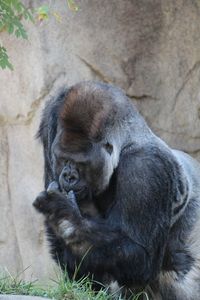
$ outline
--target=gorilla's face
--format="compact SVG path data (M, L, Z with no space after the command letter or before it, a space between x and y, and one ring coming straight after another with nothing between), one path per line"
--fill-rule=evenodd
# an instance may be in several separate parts
M67 191L72 190L77 194L83 194L89 191L94 195L97 195L104 191L108 185L114 170L118 165L121 148L121 138L118 133L118 120L125 117L122 113L124 110L124 106L128 105L124 99L122 93L118 98L118 94L113 93L113 89L106 89L106 94L100 85L94 86L89 83L86 85L82 83L75 86L67 92L58 112L57 132L51 150L51 154L53 165L53 170L55 179L59 180L61 189ZM122 96L121 104L119 104L121 98Z
M63 137L66 133L61 130L56 139L52 147L53 164L53 168L55 176L59 182L61 190L67 192L71 190L75 192L76 196L80 198L84 197L90 193L97 195L104 191L108 185L115 167L114 156L115 155L113 145L107 142L93 142L82 139L73 139L72 143L63 143Z

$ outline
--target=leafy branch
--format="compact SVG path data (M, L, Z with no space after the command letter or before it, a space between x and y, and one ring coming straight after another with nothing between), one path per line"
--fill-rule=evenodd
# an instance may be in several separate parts
M32 21L30 22L35 23L35 14L38 21L43 21L49 18L49 9L48 5L44 5L40 7L35 10L33 10L27 7L19 0L0 0L0 32L5 31L10 35L15 35L17 38L28 39L28 35L26 30L23 24L23 20ZM9 60L9 56L8 56L6 48L2 45L0 40L0 68L4 69L7 68L13 71L13 66ZM76 11L80 8L74 3L74 0L66 0L68 5L69 9ZM60 15L54 12L53 15L60 23L61 19Z
M27 33L21 21L23 19L25 19L34 22L33 16L31 11L30 9L25 7L19 0L0 0L0 32L3 31L7 31L8 34L13 34L18 38L28 39ZM13 67L9 60L9 58L6 49L0 43L0 67L3 69L8 68L12 70L13 70Z

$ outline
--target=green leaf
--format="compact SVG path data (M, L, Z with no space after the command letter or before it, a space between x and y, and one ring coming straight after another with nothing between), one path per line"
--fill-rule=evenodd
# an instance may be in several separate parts
M11 22L9 25L8 23L7 30L9 34L12 34L14 30L14 26Z
M18 28L15 32L15 35L18 39L21 35L20 30Z
M49 7L45 5L41 6L37 9L38 19L40 21L41 21L45 20L49 18Z
M14 69L13 65L8 61L7 62L6 67L13 71Z
M4 47L0 46L0 68L4 69L6 68L10 68L8 69L13 70L13 67L9 60L9 57L8 57L6 49Z
M17 2L19 3L16 3L15 8L18 13L21 13L23 9L23 5L22 7L21 3Z
M6 63L5 59L1 59L0 62L0 67L3 69L7 68L6 67Z
M21 13L22 11L22 9L23 7L21 2L17 0L11 0L11 2L10 0L11 4L13 7L17 12L17 13Z
M0 31L3 29L4 25L4 24L0 19Z
M68 5L69 9L70 9L77 12L79 9L79 7L75 4L74 0L67 0Z
M24 39L28 39L28 37L27 32L23 29L25 28L21 28L21 37Z

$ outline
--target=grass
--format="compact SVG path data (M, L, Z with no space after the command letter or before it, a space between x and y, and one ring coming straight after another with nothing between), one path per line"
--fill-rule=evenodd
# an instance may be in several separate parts
M23 280L19 279L19 276L14 277L9 274L0 276L0 294L30 295L35 296L40 296L57 300L110 300L114 298L116 300L124 300L119 296L113 295L109 295L106 289L102 287L100 291L96 292L92 290L92 283L88 278L84 278L78 281L66 279L66 276L59 274L58 273L57 278L53 285L49 286L42 287L37 281L27 282ZM150 298L143 292L129 298L131 300L147 300Z

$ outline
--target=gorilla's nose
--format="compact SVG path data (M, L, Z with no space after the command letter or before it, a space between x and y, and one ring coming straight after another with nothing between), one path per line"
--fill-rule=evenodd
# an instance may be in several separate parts
M63 168L61 175L61 180L62 180L64 185L66 188L70 188L76 184L79 180L79 175L78 171L74 169L69 166L67 166Z

